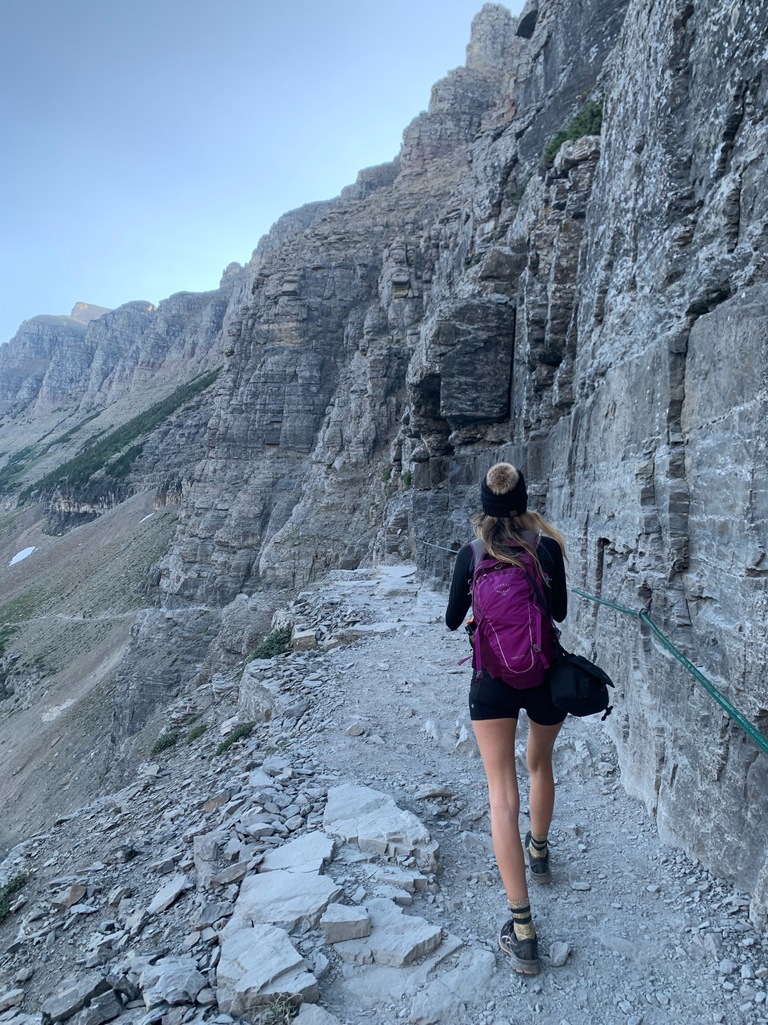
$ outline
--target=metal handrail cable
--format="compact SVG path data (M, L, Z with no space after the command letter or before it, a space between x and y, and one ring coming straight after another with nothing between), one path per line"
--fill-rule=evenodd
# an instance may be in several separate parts
M645 610L632 609L590 594L576 587L569 585L568 590L585 599L611 608L622 613L638 617L653 633L660 642L703 687L707 692L723 709L751 738L763 752L768 753L768 740L739 710L735 708L721 692L673 644L650 618ZM456 555L458 550L425 541L421 539L416 539L420 543Z
M574 587L568 587L571 591L586 599L615 609L623 613L637 616L654 634L662 644L705 689L709 694L727 713L757 744L764 752L768 753L768 739L761 734L754 725L747 720L710 681L673 644L650 618L644 610L634 610L594 596Z

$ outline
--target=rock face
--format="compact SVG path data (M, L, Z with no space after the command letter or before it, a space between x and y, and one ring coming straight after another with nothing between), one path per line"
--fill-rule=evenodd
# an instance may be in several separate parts
M753 724L765 726L765 698L756 670L766 659L766 640L754 633L766 603L764 473L764 385L749 368L763 365L765 338L764 196L758 200L756 183L768 158L766 126L755 114L764 86L758 66L768 7L762 3L743 10L716 4L712 21L688 3L665 3L653 8L629 3L605 99L607 115L602 150L586 212L577 288L566 339L573 352L573 403L539 441L516 426L542 487L549 480L548 505L554 520L566 523L581 565L574 560L572 578L590 592L635 608L650 602L650 616ZM684 671L632 622L607 610L579 605L572 631L590 637L624 682L623 706L611 725L632 787L657 813L662 834L681 842L710 865L757 883L764 903L768 836L756 796L768 783L767 762ZM552 398L557 401L560 369L553 377ZM537 409L531 394L520 411ZM752 842L741 846L734 838L748 834Z
M406 171L425 168L436 159L453 154L457 147L472 141L479 131L483 117L490 109L497 106L507 85L510 71L514 68L520 47L514 35L515 21L501 4L486 4L473 21L471 40L467 48L467 66L455 69L433 87L428 111L415 118L404 132L400 158L402 169Z
M76 302L69 316L83 324L87 324L94 320L98 319L105 314L111 312L111 309L82 302Z
M0 348L0 411L4 412L32 403L39 394L49 368L59 350L74 357L82 373L89 366L90 354L83 344L86 332L85 325L80 321L66 316L37 316L23 323L13 340Z
M189 369L225 362L204 437L192 430L188 451L202 457L183 485L177 536L160 566L161 608L142 612L117 691L115 738L133 734L167 697L233 663L242 609L265 633L279 596L335 569L408 554L436 581L451 573L446 548L466 540L481 471L501 457L523 466L534 503L566 533L572 583L595 597L648 612L662 631L761 730L768 720L761 669L766 660L766 512L765 252L767 138L763 62L768 2L695 4L679 0L531 0L517 22L498 4L486 4L473 23L466 64L435 86L429 110L406 129L399 161L367 171L335 201L313 204L282 217L244 270L229 269L217 293L174 296L155 310L131 304L84 326L70 318L34 318L0 356L2 409L41 413L74 389L82 412L125 399L160 370L187 380ZM767 760L636 618L574 596L568 623L572 645L599 658L620 686L610 730L619 750L625 784L655 811L662 834L753 891L756 920L768 907L768 821L761 811L768 780ZM602 129L585 134L576 117L589 106L602 114ZM545 146L561 129L568 138L543 159Z

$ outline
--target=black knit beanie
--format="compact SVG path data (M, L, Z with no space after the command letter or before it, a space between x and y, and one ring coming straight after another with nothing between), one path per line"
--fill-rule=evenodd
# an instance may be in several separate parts
M490 468L481 485L481 503L483 512L487 515L501 518L524 514L527 510L528 499L526 485L522 472L509 463L497 463Z

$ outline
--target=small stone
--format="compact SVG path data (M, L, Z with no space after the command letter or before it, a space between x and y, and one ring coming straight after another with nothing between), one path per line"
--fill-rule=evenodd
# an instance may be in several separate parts
M361 939L370 935L371 929L370 917L364 908L352 907L336 903L331 903L320 919L320 925L327 943L336 943L348 940Z
M109 985L99 973L92 973L85 976L66 979L59 985L62 987L44 1001L41 1008L43 1014L49 1016L54 1022L64 1020L71 1017L96 997L100 996L110 989Z
M12 990L8 990L0 994L0 1013L4 1012L12 1007L20 1005L23 1001L25 994L24 989L16 989Z
M247 875L249 868L248 862L237 862L214 874L211 881L216 885L221 886L227 886L233 883L239 883Z
M447 799L451 799L455 796L453 790L449 787L437 785L425 786L418 789L414 796L415 800L438 799L442 798Z
M200 939L200 932L193 932L186 935L181 943L181 948L182 952L187 952L191 950L196 946Z
M575 881L571 883L571 889L575 891L587 892L591 890L591 884L587 882L583 881Z
M571 951L571 947L569 943L560 941L556 941L550 947L549 955L551 967L562 967L566 962Z
M206 801L203 806L203 812L208 813L212 813L225 805L229 802L231 795L230 790L225 790Z
M166 910L180 897L182 893L189 889L191 884L185 875L177 875L170 880L166 885L159 890L150 904L147 911L150 916Z
M148 1011L162 1004L173 1005L194 1003L197 995L204 987L205 979L197 969L193 959L182 957L164 957L145 969L140 978L140 985Z
M129 887L120 885L110 891L108 898L108 904L112 907L118 907L121 901L126 897L130 896L132 891Z
M310 957L310 961L313 973L318 980L321 980L327 976L330 970L331 966L329 959L320 951L314 951Z
M63 890L51 898L51 902L54 907L61 909L68 909L79 903L87 893L87 885L78 882Z

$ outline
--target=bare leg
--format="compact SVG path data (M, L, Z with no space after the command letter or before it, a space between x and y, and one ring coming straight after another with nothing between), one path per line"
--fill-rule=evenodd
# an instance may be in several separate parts
M524 858L518 824L520 803L515 761L515 740L517 720L512 718L473 721L473 726L487 777L491 815L491 828L494 851L504 888L509 901L528 900L528 893Z
M530 776L530 795L529 802L532 834L543 839L547 836L553 816L555 793L554 779L552 761L553 747L562 725L548 726L539 725L529 719L529 727L527 749L527 760Z
M519 832L519 794L515 758L516 718L493 720L475 720L473 725L487 777L491 815L491 828L494 851L512 917L502 928L499 937L499 946L508 955L513 970L534 976L539 970L538 946L529 903L524 855Z

